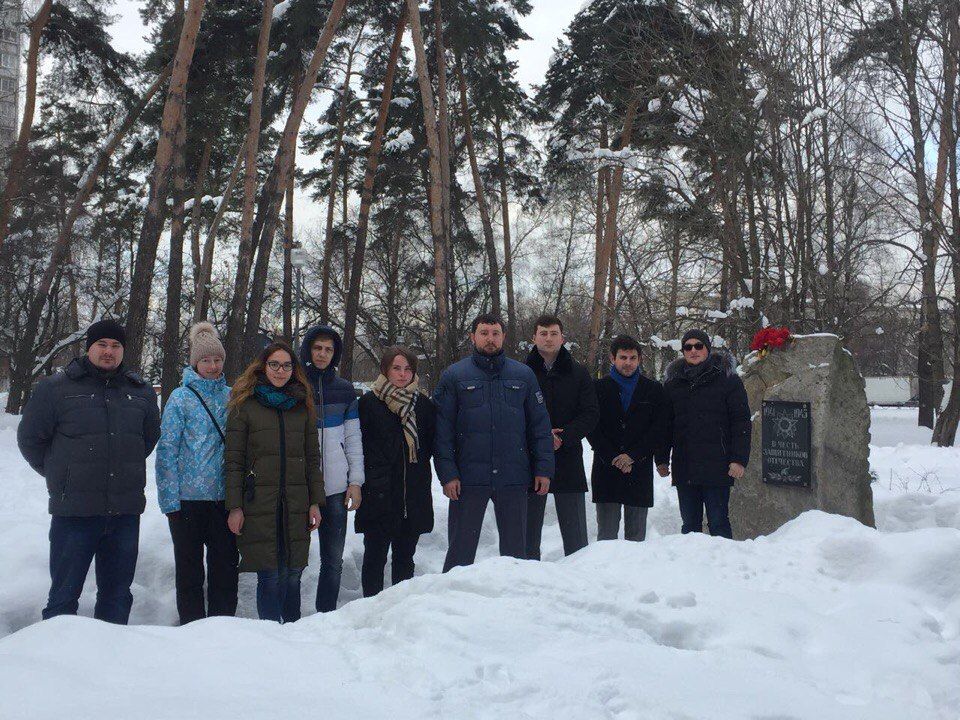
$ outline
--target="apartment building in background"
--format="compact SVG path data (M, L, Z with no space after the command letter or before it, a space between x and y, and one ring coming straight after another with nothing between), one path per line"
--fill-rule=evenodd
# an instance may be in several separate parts
M4 2L0 0L0 152L5 151L15 141L18 130L17 123L18 117L21 56L22 51L20 22L21 2Z

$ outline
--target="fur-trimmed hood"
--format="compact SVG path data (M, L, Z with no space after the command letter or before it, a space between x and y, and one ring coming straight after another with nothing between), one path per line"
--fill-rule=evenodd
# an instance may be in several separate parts
M730 352L726 350L715 349L711 351L704 363L708 365L701 377L717 373L727 377L734 374L736 366L735 360ZM683 369L686 365L685 359L681 357L671 362L667 367L664 376L664 383L668 383L674 380L683 379Z

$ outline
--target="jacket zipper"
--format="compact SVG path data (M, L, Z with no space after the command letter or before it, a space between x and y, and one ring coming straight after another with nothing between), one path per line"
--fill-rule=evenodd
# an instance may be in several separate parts
M318 383L318 389L319 405L317 410L320 427L320 465L321 475L324 475L324 465L325 459L324 444L325 422L324 405L323 386L322 388L323 381L321 376Z
M401 455L403 467L403 516L406 520L408 515L407 506L407 458L403 453L404 449L403 446L405 438L401 437ZM404 432L401 426L401 434Z
M280 492L279 503L281 515L281 530L283 534L284 546L288 568L290 561L290 544L287 529L287 512L285 511L286 501L285 487L286 479L286 453L285 424L282 410L277 409L280 433Z

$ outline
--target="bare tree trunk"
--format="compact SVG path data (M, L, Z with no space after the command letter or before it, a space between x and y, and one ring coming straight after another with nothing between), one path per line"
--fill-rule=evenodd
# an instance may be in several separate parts
M45 0L29 24L30 34L26 67L26 90L21 125L6 174L6 180L0 200L0 249L8 236L13 200L19 191L23 170L26 162L36 105L40 42L42 34L50 19L52 8L52 0Z
M406 0L415 54L415 62L423 108L425 131L429 153L429 171L430 181L428 190L431 227L434 250L434 271L437 318L436 336L438 365L442 367L448 364L451 354L448 275L448 246L444 228L442 208L442 175L440 143L437 126L437 116L427 64L423 35L420 20L418 0Z
M575 234L577 209L576 196L574 195L570 201L570 214L569 221L570 225L565 248L564 260L558 283L557 295L557 299L553 309L553 315L560 316L562 309L567 278L570 269L570 265Z
M365 24L360 30L348 53L347 62L341 92L341 104L339 111L327 200L327 205L323 261L321 272L320 323L329 324L329 308L330 282L334 240L333 235L334 220L342 149L349 103L350 87L354 57L363 35ZM344 197L343 202L345 208L348 198Z
M113 153L136 123L143 111L170 76L172 65L167 65L138 102L128 113L118 128L106 141L81 179L79 189L71 204L66 217L51 251L49 260L35 292L31 298L23 331L18 337L11 374L11 382L6 409L7 413L18 413L33 377L32 345L38 336L43 311L47 303L58 270L69 255L73 227L81 215L101 176L106 170ZM119 276L119 265L122 246L118 245L116 259Z
M474 186L478 210L481 220L489 269L489 282L492 312L499 316L501 312L499 270L492 223L484 191L477 158L472 126L472 120L467 99L466 79L463 71L462 58L456 53L455 60L455 69L459 90L459 99L465 138Z
M308 104L320 70L347 4L347 0L334 0L308 66L301 81L297 81L295 98L288 116L271 172L263 190L263 212L258 214L258 221L254 225L254 237L259 237L256 265L251 286L244 336L251 350L259 328L269 266L276 226L285 189L292 173L297 138L304 113Z
M197 299L197 291L202 261L200 241L201 228L200 215L212 150L212 138L207 138L204 144L204 148L195 178L193 200L193 205L191 209L191 239L190 244L193 278L194 303Z
M407 5L401 5L394 36L384 77L380 103L374 134L367 156L367 163L361 195L356 244L352 260L353 264L345 305L343 353L339 369L347 379L352 379L352 368L362 275L373 195L374 184L384 138L400 51L407 20Z
M617 266L617 244L615 241L609 256L609 270L608 287L606 303L606 310L604 318L604 337L610 337L613 331L616 308Z
M438 97L438 127L441 173L441 205L445 245L450 253L452 236L451 191L450 131L450 123L446 52L443 31L442 0L434 0L433 5L434 31L437 71Z
M952 222L952 233L945 243L950 250L954 288L954 304L953 381L947 406L937 419L932 440L942 447L954 445L960 417L960 304L957 300L960 296L960 176L957 159L958 141L956 126L960 115L960 96L957 92L958 73L960 62L960 10L955 3L947 3L944 12L945 23L944 54L944 86L940 144L933 207L934 216L939 223L944 208L945 178L949 174L950 186L950 206ZM947 167L942 166L945 158Z
M400 324L398 302L400 274L400 253L401 239L400 226L398 225L392 230L389 251L388 282L386 292L387 324L386 341L388 345L397 345Z
M284 252L282 308L283 324L283 334L291 344L295 341L293 335L292 301L293 291L293 271L291 259L291 252L293 248L294 214L293 201L294 203L295 177L292 173L287 187L285 203L285 227L283 248Z
M182 112L180 119L173 171L173 194L174 202L170 233L170 251L165 313L165 323L161 343L162 360L161 367L161 407L165 404L167 399L178 384L180 357L179 351L181 303L183 272L183 249L185 233L185 176L186 112Z
M225 344L226 356L226 367L231 369L227 376L231 378L238 374L244 363L242 355L244 327L244 313L247 302L247 292L253 260L254 239L253 235L254 209L257 181L257 161L262 114L266 64L272 26L273 0L264 0L255 61L248 125L245 144L245 151L242 216L236 275L228 318Z
M500 204L504 253L504 273L507 307L507 319L506 346L511 349L515 348L518 328L516 326L517 322L512 263L512 242L508 191L507 182L507 171L505 163L505 150L502 131L502 122L498 116L494 123L495 136L497 144L497 153L500 196Z
M212 271L212 265L217 233L222 219L238 179L245 155L245 142L239 149L224 190L208 230L202 253L200 268L197 278L195 291L196 295L194 315L193 319L194 323L205 320L208 312Z
M938 233L934 221L926 174L924 124L916 86L917 63L917 49L905 20L899 16L898 6L891 0L893 11L902 23L900 61L904 77L913 151L913 170L916 187L919 227L923 257L921 277L921 325L918 341L918 369L919 391L918 425L933 428L943 393L943 337L936 282L936 267L938 251Z
M132 281L126 331L125 362L131 367L139 367L143 349L152 283L159 239L163 229L165 204L180 115L184 109L186 97L186 86L204 6L206 0L191 0L183 21L160 128L159 139L150 184L150 197L141 229Z
M599 278L595 275L594 295L591 311L588 345L587 366L592 369L596 366L603 310L603 292L606 286L608 268L618 233L617 220L624 170L623 165L618 165L612 175L608 206L606 210L602 255L599 259ZM626 108L622 132L616 144L618 150L630 146L633 126L639 104L639 98L634 94Z

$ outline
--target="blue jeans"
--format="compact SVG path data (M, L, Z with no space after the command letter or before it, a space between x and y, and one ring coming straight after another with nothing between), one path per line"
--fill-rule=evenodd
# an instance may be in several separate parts
M83 517L52 516L49 535L51 586L47 604L42 613L43 620L60 615L76 615L89 566L95 557L97 596L94 613L94 618L118 624L127 624L133 600L130 588L134 578L138 552L140 515L116 515Z
M287 568L282 562L277 570L257 571L257 583L256 598L258 615L261 620L270 620L283 623L295 622L301 618L300 597L301 579L303 568L295 569Z
M681 484L676 486L682 522L682 533L702 532L704 509L706 509L707 520L711 536L718 536L732 539L732 530L729 518L729 501L731 488L727 486L716 486Z
M317 612L327 612L336 610L341 581L348 512L345 504L346 492L326 496L326 504L321 509L322 520L318 530L319 542L320 564L316 602Z

